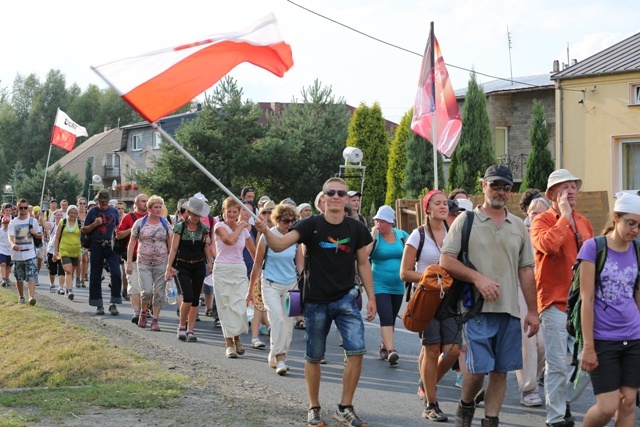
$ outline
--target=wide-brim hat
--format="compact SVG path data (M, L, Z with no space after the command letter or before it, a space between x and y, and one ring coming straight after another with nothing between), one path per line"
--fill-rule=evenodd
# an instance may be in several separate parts
M572 181L576 181L576 189L579 190L582 184L582 179L574 176L566 169L558 169L550 174L548 179L547 188L545 192L545 197L550 200L550 191L554 186L565 182Z
M269 211L270 212L274 210L276 206L275 202L274 202L271 200L267 201L260 210L259 213L261 214L265 212L265 211Z
M111 199L108 190L102 189L104 190L100 190L95 197L94 200L99 201L110 201ZM50 200L53 201L55 200Z
M192 213L199 216L204 217L208 216L210 212L210 207L207 203L202 200L195 197L191 197L186 203L182 205L182 209L183 208Z

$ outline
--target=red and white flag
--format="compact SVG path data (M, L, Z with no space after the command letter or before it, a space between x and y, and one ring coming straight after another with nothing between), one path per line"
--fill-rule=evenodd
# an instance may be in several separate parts
M456 99L440 48L435 36L431 34L426 47L421 69L418 91L416 96L411 127L412 131L430 141L440 153L448 157L452 155L461 135L462 121ZM434 103L436 112L436 144L433 140L433 127ZM431 37L433 37L433 55L431 51Z
M79 125L70 119L68 115L58 108L52 134L51 144L59 147L67 151L72 151L77 136L89 136L85 128Z
M279 33L275 16L270 14L244 31L233 33L211 36L203 40L116 61L92 68L98 74L143 117L150 122L154 122L166 115L184 106L197 96L212 86L236 66L245 61L265 69L280 77L293 65L292 52L290 46L283 41Z

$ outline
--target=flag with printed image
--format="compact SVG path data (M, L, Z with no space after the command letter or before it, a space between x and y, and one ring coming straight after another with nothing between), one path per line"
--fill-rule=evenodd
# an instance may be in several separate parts
M89 136L85 128L79 125L70 119L68 115L58 108L52 134L51 144L67 151L72 151L77 137L80 136Z
M146 120L153 122L182 107L217 82L235 67L243 62L247 62L267 70L280 77L292 67L293 61L291 47L283 41L280 35L275 16L270 14L243 31L210 36L203 40L116 61L91 68L98 74L127 102Z

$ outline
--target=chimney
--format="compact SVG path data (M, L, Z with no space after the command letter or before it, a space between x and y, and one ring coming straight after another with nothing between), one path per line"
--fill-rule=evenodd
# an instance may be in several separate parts
M577 64L577 60L576 59L572 59L571 62L571 66L573 66Z
M559 71L559 60L554 60L552 69L554 73L560 72Z

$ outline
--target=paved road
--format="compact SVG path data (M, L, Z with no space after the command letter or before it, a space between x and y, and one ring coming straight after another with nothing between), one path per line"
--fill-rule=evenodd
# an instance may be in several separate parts
M243 336L242 340L247 348L246 354L238 359L227 359L221 329L214 328L212 319L205 317L201 309L201 319L196 328L197 343L179 342L176 337L177 318L174 306L166 305L160 319L161 332L151 332L149 328L142 330L130 322L132 311L130 305L126 303L119 306L120 316L105 315L104 321L157 340L181 350L190 358L196 358L217 367L232 371L240 377L267 384L276 392L297 397L306 403L306 391L303 372L304 360L304 331L295 330L291 350L287 358L291 369L285 377L279 377L267 364L268 350L249 349L250 335ZM420 347L417 334L405 330L398 319L396 337L396 346L401 356L398 367L390 367L376 355L379 344L379 326L376 320L365 324L366 342L370 353L365 356L362 375L355 400L356 411L373 426L405 426L426 425L431 423L421 418L422 404L416 395L418 374L417 369L417 359ZM340 399L343 354L335 328L329 335L326 357L329 363L322 368L321 402L325 410L333 409ZM526 408L519 403L519 396L515 375L511 373L508 377L507 393L500 418L502 426L545 426L545 408ZM449 424L453 424L453 417L461 391L454 387L455 373L449 372L437 387L441 409L450 416ZM95 308L88 306L88 288L75 290L76 296L75 301L68 301L63 296L48 293L48 287L40 285L37 289L39 298L53 298L89 316L95 316ZM588 388L584 395L572 408L577 420L581 421L584 414L594 401L592 390ZM108 288L106 280L103 284L104 298L108 301ZM48 277L41 273L40 283L48 283ZM476 413L477 421L484 413L480 407ZM302 414L307 410L303 404L300 409ZM261 337L268 343L268 337Z

